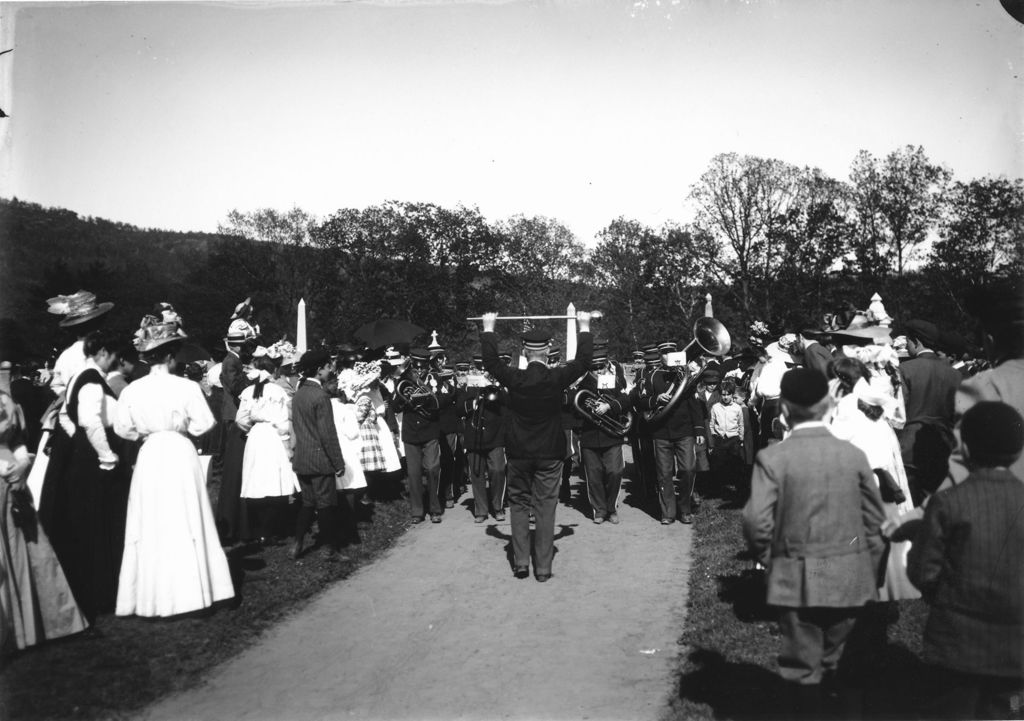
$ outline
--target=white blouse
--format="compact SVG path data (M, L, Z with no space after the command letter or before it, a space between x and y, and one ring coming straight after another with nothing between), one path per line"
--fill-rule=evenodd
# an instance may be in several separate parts
M157 365L152 367L149 374L127 386L119 397L114 423L114 430L120 436L129 440L136 440L157 432L170 431L197 436L201 435L213 427L215 420L199 385L191 380L170 374L166 366Z
M244 432L248 432L256 423L264 422L273 425L280 435L285 436L289 435L290 429L290 418L291 400L286 390L274 382L268 382L264 385L262 394L260 398L254 398L255 385L247 386L242 392L239 398L239 406L236 418L236 423Z
M78 425L85 431L87 439L96 451L101 464L116 463L117 457L109 446L105 429L112 426L117 402L115 397L106 394L100 384L88 383L79 388L77 413ZM75 435L76 427L68 414L68 399L64 400L58 415L60 424L70 437ZM69 391L82 371L89 369L96 370L104 379L106 375L91 358L87 358L84 364L74 375L67 379L65 390Z

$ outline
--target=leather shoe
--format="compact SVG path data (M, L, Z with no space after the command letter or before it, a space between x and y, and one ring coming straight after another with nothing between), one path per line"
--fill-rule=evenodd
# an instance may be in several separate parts
M438 514L432 514L430 517L431 522L435 524L438 524L442 522L442 516Z
M608 521L613 524L617 524L620 522L619 519L618 514L613 512L614 513L609 514Z
M664 525L670 525L673 523L673 519L669 518L662 518L661 520L661 524Z
M483 523L487 520L486 516L476 516L474 520L474 522L478 524Z
M595 516L593 519L593 523L596 524L603 524L605 519L603 517L599 516Z
M549 573L547 574L536 574L536 581L543 583L548 581L553 575Z
M506 520L506 515L503 509L495 512L494 516L496 521L502 522Z
M515 578L520 579L525 579L529 577L529 569L528 565L523 567L518 567L514 569L514 574Z

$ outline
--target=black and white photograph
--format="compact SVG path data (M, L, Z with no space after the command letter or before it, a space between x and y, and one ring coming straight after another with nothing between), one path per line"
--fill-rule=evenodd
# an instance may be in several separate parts
M0 0L0 720L313 721L759 721L763 719L1024 719L1024 1L1010 0Z

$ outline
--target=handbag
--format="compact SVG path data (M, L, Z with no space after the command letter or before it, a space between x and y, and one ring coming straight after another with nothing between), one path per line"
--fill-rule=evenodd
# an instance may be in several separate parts
M877 468L873 471L878 479L881 498L886 503L901 504L907 500L905 495L897 482L889 472L882 468Z

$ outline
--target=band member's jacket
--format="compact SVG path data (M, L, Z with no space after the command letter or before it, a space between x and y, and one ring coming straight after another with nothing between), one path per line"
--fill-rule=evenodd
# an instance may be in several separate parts
M485 369L508 390L509 406L508 424L506 428L506 455L512 459L560 460L567 457L566 439L562 426L562 412L565 389L586 372L591 365L593 337L589 332L578 333L576 358L561 367L551 368L545 363L538 361L531 362L525 369L510 368L498 359L497 335L491 332L481 334L481 352Z
M485 451L505 446L505 403L507 403L507 394L503 391L493 388L472 387L461 390L458 397L457 410L462 417L464 446L467 451ZM493 392L498 396L494 401L481 400L481 406L477 406L476 402L478 398L484 397Z
M630 406L628 398L624 392L625 384L624 378L616 374L616 387L612 389L598 389L598 380L589 372L578 384L578 390L588 390L602 397L601 399L609 403L610 408L605 415L616 420L620 419L628 410ZM609 448L623 443L624 438L609 433L584 416L582 420L580 439L580 445L584 448ZM570 404L576 392L570 391Z
M417 445L439 440L441 435L440 413L442 409L454 404L456 400L455 390L429 384L431 377L423 382L436 399L436 403L419 403L414 399L411 403L398 392L393 395L390 405L395 412L402 414L401 427L401 442ZM420 385L412 372L407 370L401 377L419 387Z
M646 422L646 428L652 438L666 440L673 440L705 434L705 424L702 404L692 393L686 397L681 398L671 410L656 422ZM657 410L662 405L657 401L660 394L674 390L674 385L679 377L676 371L664 368L658 368L649 373L644 373L640 382L633 389L630 400L638 412Z

